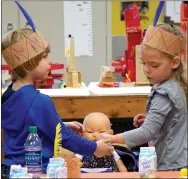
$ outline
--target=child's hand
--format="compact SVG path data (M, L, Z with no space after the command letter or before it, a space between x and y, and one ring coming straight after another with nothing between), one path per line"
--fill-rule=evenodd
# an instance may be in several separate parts
M133 120L134 121L133 124L135 127L139 127L143 124L146 117L146 115L144 114L139 114L135 116Z
M83 125L81 123L74 121L72 122L64 122L65 125L69 128L74 131L78 134L81 135L83 132Z
M94 153L95 156L98 157L102 157L112 155L112 153L111 153L114 149L112 145L110 144L110 140L108 139L99 139L101 140L97 141L97 148L95 152Z
M112 135L104 133L100 134L96 137L96 139L97 141L101 139L108 139L110 142L111 144L111 137Z

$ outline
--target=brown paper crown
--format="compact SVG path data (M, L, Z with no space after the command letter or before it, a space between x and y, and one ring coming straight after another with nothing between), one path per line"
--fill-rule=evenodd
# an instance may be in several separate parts
M147 45L153 48L168 54L173 56L177 56L181 57L183 49L185 48L185 42L186 42L184 38L181 38L164 30L157 27L155 27L150 25L146 32L145 36L142 43L143 44Z
M6 62L11 70L12 70L26 62L31 59L44 52L47 47L48 47L49 43L46 41L45 41L43 37L39 31L37 31L33 33L21 40L9 47L2 51L2 54Z

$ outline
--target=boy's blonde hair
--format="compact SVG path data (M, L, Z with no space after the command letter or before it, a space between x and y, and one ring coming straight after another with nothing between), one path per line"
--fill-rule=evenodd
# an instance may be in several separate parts
M49 53L50 51L49 45L46 50L42 53L33 58L19 66L12 70L12 80L13 82L17 80L25 78L27 76L27 72L31 71L37 67L39 63L42 59L44 57L45 53ZM2 51L11 46L17 42L28 36L33 33L34 33L32 29L28 28L24 28L20 29L8 32L8 33L3 36L2 41L2 47L1 51Z
M188 95L187 89L187 85L188 85L187 81L187 77L185 67L183 63L182 59L180 59L180 65L175 69L174 69L173 73L176 78L176 79L180 84L183 88L185 92L186 97L187 99L187 93ZM183 32L177 27L173 25L165 24L160 24L155 27L161 28L161 29L173 34L179 37L184 38L185 38ZM168 56L171 59L173 59L175 56L170 55L166 53L160 51L160 55L161 54ZM151 48L151 49L153 48L146 45L143 45L147 48Z

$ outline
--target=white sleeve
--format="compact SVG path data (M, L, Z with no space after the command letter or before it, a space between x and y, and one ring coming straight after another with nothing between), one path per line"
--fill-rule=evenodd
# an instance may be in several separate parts
M78 154L75 154L75 156L81 160L83 159L83 156Z
M112 154L117 164L117 162L120 158L121 159L120 157L115 150L112 152Z

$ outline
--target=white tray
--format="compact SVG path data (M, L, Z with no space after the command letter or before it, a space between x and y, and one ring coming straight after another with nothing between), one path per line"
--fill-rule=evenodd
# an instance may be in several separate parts
M69 88L53 89L38 89L41 93L45 94L51 97L69 96L89 96L90 94L89 90L84 83L82 83L82 87L80 88Z
M150 93L151 87L149 86L143 86L129 87L125 87L109 88L101 88L98 86L98 82L91 82L88 87L90 91L91 95L106 96L118 96L135 95L148 95Z

